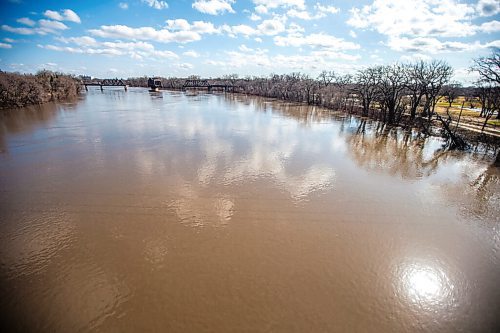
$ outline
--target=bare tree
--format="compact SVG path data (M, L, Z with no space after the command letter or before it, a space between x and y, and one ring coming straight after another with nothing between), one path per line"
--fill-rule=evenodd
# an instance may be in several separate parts
M479 79L477 83L480 88L479 88L481 103L482 101L482 110L481 114L486 117L490 113L492 106L496 104L496 92L500 86L500 49L496 48L489 57L481 57L474 60L474 64L470 69L479 73ZM497 119L500 119L500 110L497 113ZM486 103L487 107L484 107Z
M480 81L487 82L496 85L500 85L500 48L495 48L491 55L487 57L481 57L474 60L474 64L471 69L478 72L480 77Z
M485 117L481 131L483 131L489 121L495 112L500 113L500 86L488 86L480 85L478 89L482 105L482 109L481 113L483 117Z
M438 60L433 60L432 62L426 63L424 69L421 73L421 77L419 78L422 82L424 93L426 99L423 112L423 115L430 118L434 113L435 106L438 100L439 94L442 88L450 79L453 74L453 69L446 62Z
M319 75L317 79L320 83L322 86L327 87L336 79L336 75L334 71L329 71L323 70Z
M375 99L378 87L377 88L380 78L380 72L378 68L366 68L366 69L358 71L355 81L354 91L360 98L363 109L362 116L368 116L369 111L374 100Z
M409 64L404 66L404 72L406 76L405 81L407 90L409 94L410 98L410 118L414 119L417 113L417 110L425 94L425 85L422 79L425 75L423 74L425 70L426 66L425 61L420 61L414 64Z
M461 84L456 82L453 82L442 87L442 96L445 97L447 102L448 102L450 108L455 100L459 97L461 90Z
M238 74L231 74L227 75L224 75L222 79L228 84L234 86L236 83L239 77Z
M403 110L402 98L406 87L406 77L402 65L394 64L396 65L379 67L380 72L379 77L380 77L378 87L380 101L384 109L384 115L387 110L387 122L390 124L395 123L396 117L399 118Z

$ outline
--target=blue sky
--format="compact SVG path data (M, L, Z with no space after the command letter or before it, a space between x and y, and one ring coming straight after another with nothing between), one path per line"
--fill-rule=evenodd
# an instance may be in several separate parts
M463 1L455 0L376 0L364 1L290 0L184 0L52 1L0 0L0 69L6 71L33 72L43 68L75 74L86 74L99 77L126 77L148 75L175 76L200 75L207 78L235 72L241 76L300 71L315 76L322 70L334 70L341 73L353 72L366 66L424 59L444 59L455 68L455 79L465 83L470 82L475 78L467 70L473 58L489 54L493 47L500 47L500 0Z

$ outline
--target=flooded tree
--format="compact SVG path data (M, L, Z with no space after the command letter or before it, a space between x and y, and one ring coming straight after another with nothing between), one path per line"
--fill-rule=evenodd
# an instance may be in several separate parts
M421 80L423 91L424 89L425 103L422 115L430 118L434 114L435 106L438 101L442 87L450 80L453 74L453 70L450 65L443 61L438 60L434 60L426 63L419 74L420 75L419 80Z
M24 74L0 72L0 108L11 108L44 103L51 101L56 101L74 98L77 96L81 89L80 83L78 79L72 76L46 70L42 70L34 74Z
M368 116L370 109L378 91L378 87L380 80L380 75L381 73L379 68L366 68L366 69L358 71L355 80L355 85L353 89L356 94L357 94L362 105L362 116Z
M409 97L410 111L410 119L414 119L416 117L417 111L425 94L425 84L422 78L424 77L423 73L426 66L425 61L419 61L413 64L408 64L404 66L403 72L406 77L405 79L406 89Z
M395 65L378 67L379 79L378 87L380 104L383 111L384 119L390 124L394 123L401 115L405 108L402 97L403 97L406 86L406 77L403 66L396 63Z
M500 89L500 49L496 48L489 57L481 57L474 60L474 64L471 68L472 71L476 71L479 75L479 78L477 84L479 86L478 91L482 104L482 116L489 119L493 112L497 111L497 119L500 119L500 105L498 105L498 89ZM488 123L486 119L485 124Z

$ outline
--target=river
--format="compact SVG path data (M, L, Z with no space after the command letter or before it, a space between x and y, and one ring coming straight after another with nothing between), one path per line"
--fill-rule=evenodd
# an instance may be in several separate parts
M127 90L90 90L80 101L19 109L0 118L0 308L3 326L11 330L50 332L102 331L117 332L493 332L500 327L500 171L481 153L444 152L440 140L319 108L242 95L171 92L150 93L145 89L133 88Z

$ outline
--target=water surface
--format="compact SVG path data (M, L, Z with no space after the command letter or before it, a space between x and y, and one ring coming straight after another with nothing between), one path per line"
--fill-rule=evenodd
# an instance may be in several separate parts
M4 326L23 331L70 332L82 331L127 332L157 331L180 332L430 332L495 332L500 326L500 172L481 154L442 151L442 141L319 108L239 95L169 92L152 93L133 88L126 92L119 90L92 90L79 102L21 109L0 119L0 309Z

